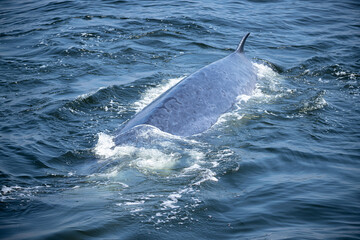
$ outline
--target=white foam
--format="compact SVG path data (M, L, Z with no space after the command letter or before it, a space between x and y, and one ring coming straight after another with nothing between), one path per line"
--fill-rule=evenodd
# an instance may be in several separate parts
M126 107L121 105L121 104L112 100L110 100L110 101L107 106L106 104L103 108L106 112L116 112L120 114L125 111L126 111Z
M13 186L9 186L3 185L0 192L0 201L10 200L17 199L24 199L32 197L34 193L38 192L39 190L40 189L44 187L44 186L22 187L21 187L17 185ZM47 186L45 186L45 187L49 187Z
M157 149L148 149L142 148L138 153L137 159L135 161L135 165L140 168L144 169L153 170L168 170L173 169L177 162L181 156L177 153L172 153L168 154L164 153Z
M255 95L260 93L256 91L256 90L260 90L263 88L265 88L271 92L275 92L275 93L282 90L282 83L281 85L282 80L281 76L270 67L267 65L260 63L253 63L254 68L255 66L257 76L259 81L258 82L257 87L256 85Z
M94 149L95 154L99 156L101 161L108 160L112 158L117 158L119 159L127 157L131 157L132 159L130 166L137 167L142 169L155 170L161 170L172 169L177 162L181 155L175 152L169 154L161 151L161 150L153 148L137 147L130 145L122 145L116 146L113 140L113 137L108 135L104 133L98 133L98 141ZM117 169L112 169L114 170L107 173L109 176L113 176L117 174Z
M345 76L347 73L344 71L337 71L339 72L335 72L336 76Z
M221 115L215 125L220 125L227 121L231 119L234 120L240 120L245 116L241 110L248 101L253 100L260 102L268 102L272 99L277 98L283 96L286 91L282 89L281 84L281 76L274 71L273 69L266 65L261 63L252 63L255 69L257 76L258 80L253 91L250 95L243 94L238 96L235 103L234 108L231 112L228 112Z
M178 201L178 200L182 195L179 193L173 193L168 196L168 200L164 201L161 205L163 206L163 209L169 208L174 209L174 208L178 208L180 206L175 205Z
M172 193L168 196L168 200L163 201L162 205L161 203L162 209L163 210L165 210L169 208L174 209L179 208L179 206L177 205L175 205L182 196L182 194L189 192L193 191L192 190L191 188L184 188L186 189L182 189L176 192ZM175 214L177 212L171 212Z
M104 133L100 132L102 133L98 133L98 141L94 149L95 154L102 157L107 158L114 156L115 153L113 148L115 145L114 140L113 142L113 137Z
M253 66L254 66L257 73L257 77L260 79L269 79L274 80L279 78L279 76L272 68L267 65L260 63L252 62Z
M204 159L205 159L205 155L204 153L197 150L192 149L192 150L189 151L189 154L192 159L196 160L196 162L198 162Z
M198 181L193 184L194 185L199 185L204 182L209 181L213 181L217 182L219 180L215 177L216 175L216 173L209 169L205 169L205 170L202 174L202 178Z
M132 213L134 213L139 212L145 209L142 208L136 208L129 211Z
M202 167L198 164L196 163L192 165L191 166L184 169L184 173L187 173L197 171L201 169Z
M140 201L129 202L125 202L124 205L129 205L127 206L132 205L140 205L145 203L145 201L144 200L140 200Z
M249 95L241 94L243 95L239 95L236 100L238 101L236 102L247 102L251 97L251 95Z
M137 101L133 104L136 112L138 112L148 105L163 93L182 80L185 77L178 77L180 78L175 78L169 79L167 83L165 84L161 84L153 88L148 89L142 96L142 98L138 101Z
M4 196L5 195L11 192L16 191L20 189L22 189L22 188L18 186L14 186L10 187L3 185L5 186L2 186L1 192Z

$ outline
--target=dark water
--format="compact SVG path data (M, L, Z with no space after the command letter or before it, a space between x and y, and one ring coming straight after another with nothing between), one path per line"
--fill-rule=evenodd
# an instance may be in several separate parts
M332 1L127 1L0 1L0 238L5 239L356 239L360 238L360 7L358 0ZM196 70L232 52L246 31L251 33L244 51L254 64L259 78L253 97L242 96L232 111L222 116L214 127L202 134L191 138L179 138L157 131L144 132L140 142L113 147L112 132L169 87Z

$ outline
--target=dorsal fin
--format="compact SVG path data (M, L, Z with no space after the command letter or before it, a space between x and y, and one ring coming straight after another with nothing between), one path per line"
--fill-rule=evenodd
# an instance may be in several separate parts
M237 53L242 53L244 52L244 48L245 42L247 38L250 34L251 33L247 33L242 39L236 50Z

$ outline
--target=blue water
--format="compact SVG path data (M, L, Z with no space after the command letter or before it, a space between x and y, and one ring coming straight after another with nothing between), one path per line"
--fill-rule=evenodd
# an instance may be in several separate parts
M360 5L357 0L331 1L254 0L250 1L40 1L0 1L0 239L360 239ZM223 115L211 129L195 137L181 138L155 130L144 131L137 141L114 147L113 134L121 125L167 89L200 68L233 52L243 35L251 31L245 47L246 54L253 64L258 76L257 86L252 96L241 96L231 111Z

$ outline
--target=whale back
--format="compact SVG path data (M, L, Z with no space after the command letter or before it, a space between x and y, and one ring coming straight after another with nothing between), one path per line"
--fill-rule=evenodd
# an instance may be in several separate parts
M152 125L165 132L181 136L189 136L203 132L212 126L222 114L228 111L233 105L239 95L251 93L255 87L256 77L251 62L247 59L243 53L243 46L246 35L236 51L224 58L210 64L202 68L184 79L163 94L128 121L120 131L121 134L136 126L142 124Z

